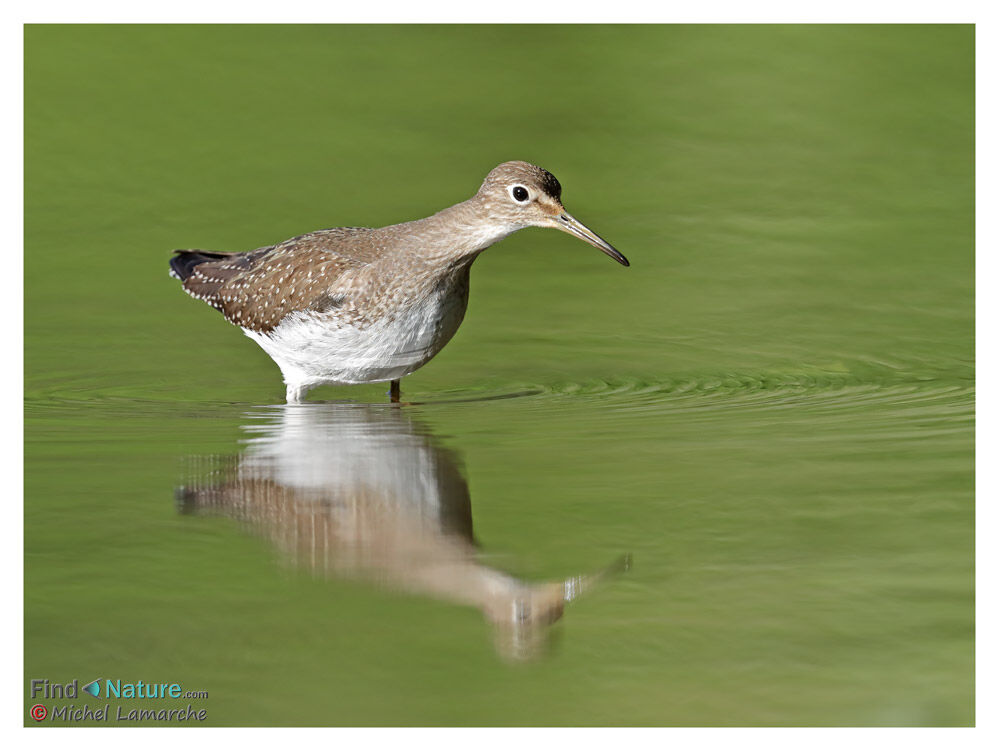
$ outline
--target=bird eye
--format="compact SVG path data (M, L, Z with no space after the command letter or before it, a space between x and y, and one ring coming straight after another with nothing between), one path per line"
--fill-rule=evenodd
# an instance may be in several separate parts
M528 200L529 194L528 190L524 187L520 185L512 186L511 193L515 200L522 203Z

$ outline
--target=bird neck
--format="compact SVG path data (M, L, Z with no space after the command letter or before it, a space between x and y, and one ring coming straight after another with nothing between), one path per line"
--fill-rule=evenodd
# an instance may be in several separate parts
M521 228L521 226L496 219L481 196L477 195L470 199L447 208L429 217L412 223L421 241L418 250L421 256L433 261L456 262L472 259L488 247Z

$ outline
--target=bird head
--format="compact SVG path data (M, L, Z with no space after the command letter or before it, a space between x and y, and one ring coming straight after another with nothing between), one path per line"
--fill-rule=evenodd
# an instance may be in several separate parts
M491 219L515 229L533 226L555 228L581 239L597 248L624 266L630 265L627 259L611 245L567 212L561 201L561 184L551 173L538 166L522 161L511 161L499 165L488 174L479 190L477 195L486 207Z

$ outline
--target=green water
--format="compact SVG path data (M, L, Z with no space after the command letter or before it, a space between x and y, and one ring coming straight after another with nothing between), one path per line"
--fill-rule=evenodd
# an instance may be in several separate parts
M25 469L25 723L30 678L174 682L209 695L189 702L213 725L965 725L973 723L974 585L973 29L969 27L30 27L26 28ZM329 404L285 410L278 370L258 347L165 274L172 248L246 250L325 226L387 224L423 216L470 196L491 166L511 158L537 162L559 176L567 208L630 257L629 270L563 233L526 229L485 253L474 266L470 308L459 334L434 361L402 383L408 407L385 407L384 386L316 389L310 398ZM596 572L630 554L631 570L596 581L552 624L521 624L523 644L472 602L483 578L523 586ZM189 701L110 701L125 708L186 706ZM311 490L293 483L315 470Z

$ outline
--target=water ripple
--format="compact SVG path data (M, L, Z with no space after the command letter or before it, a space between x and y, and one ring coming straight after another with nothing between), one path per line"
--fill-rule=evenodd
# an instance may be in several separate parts
M670 413L763 410L769 411L796 410L810 414L826 414L881 406L904 409L908 406L923 412L928 405L951 415L974 412L974 382L971 367L964 365L933 369L920 362L917 369L895 363L867 361L843 371L815 369L792 372L727 372L638 377L596 378L586 380L503 384L481 388L407 392L411 406L425 410L463 404L518 401L533 409L562 408L567 401L578 405L593 404L606 414L651 411ZM89 383L82 379L50 382L25 394L25 415L40 415L53 410L96 409L117 414L161 414L166 411L178 416L188 412L193 416L222 415L261 404L235 401L203 401L180 398L179 391L142 392L141 387L128 388L106 383Z

